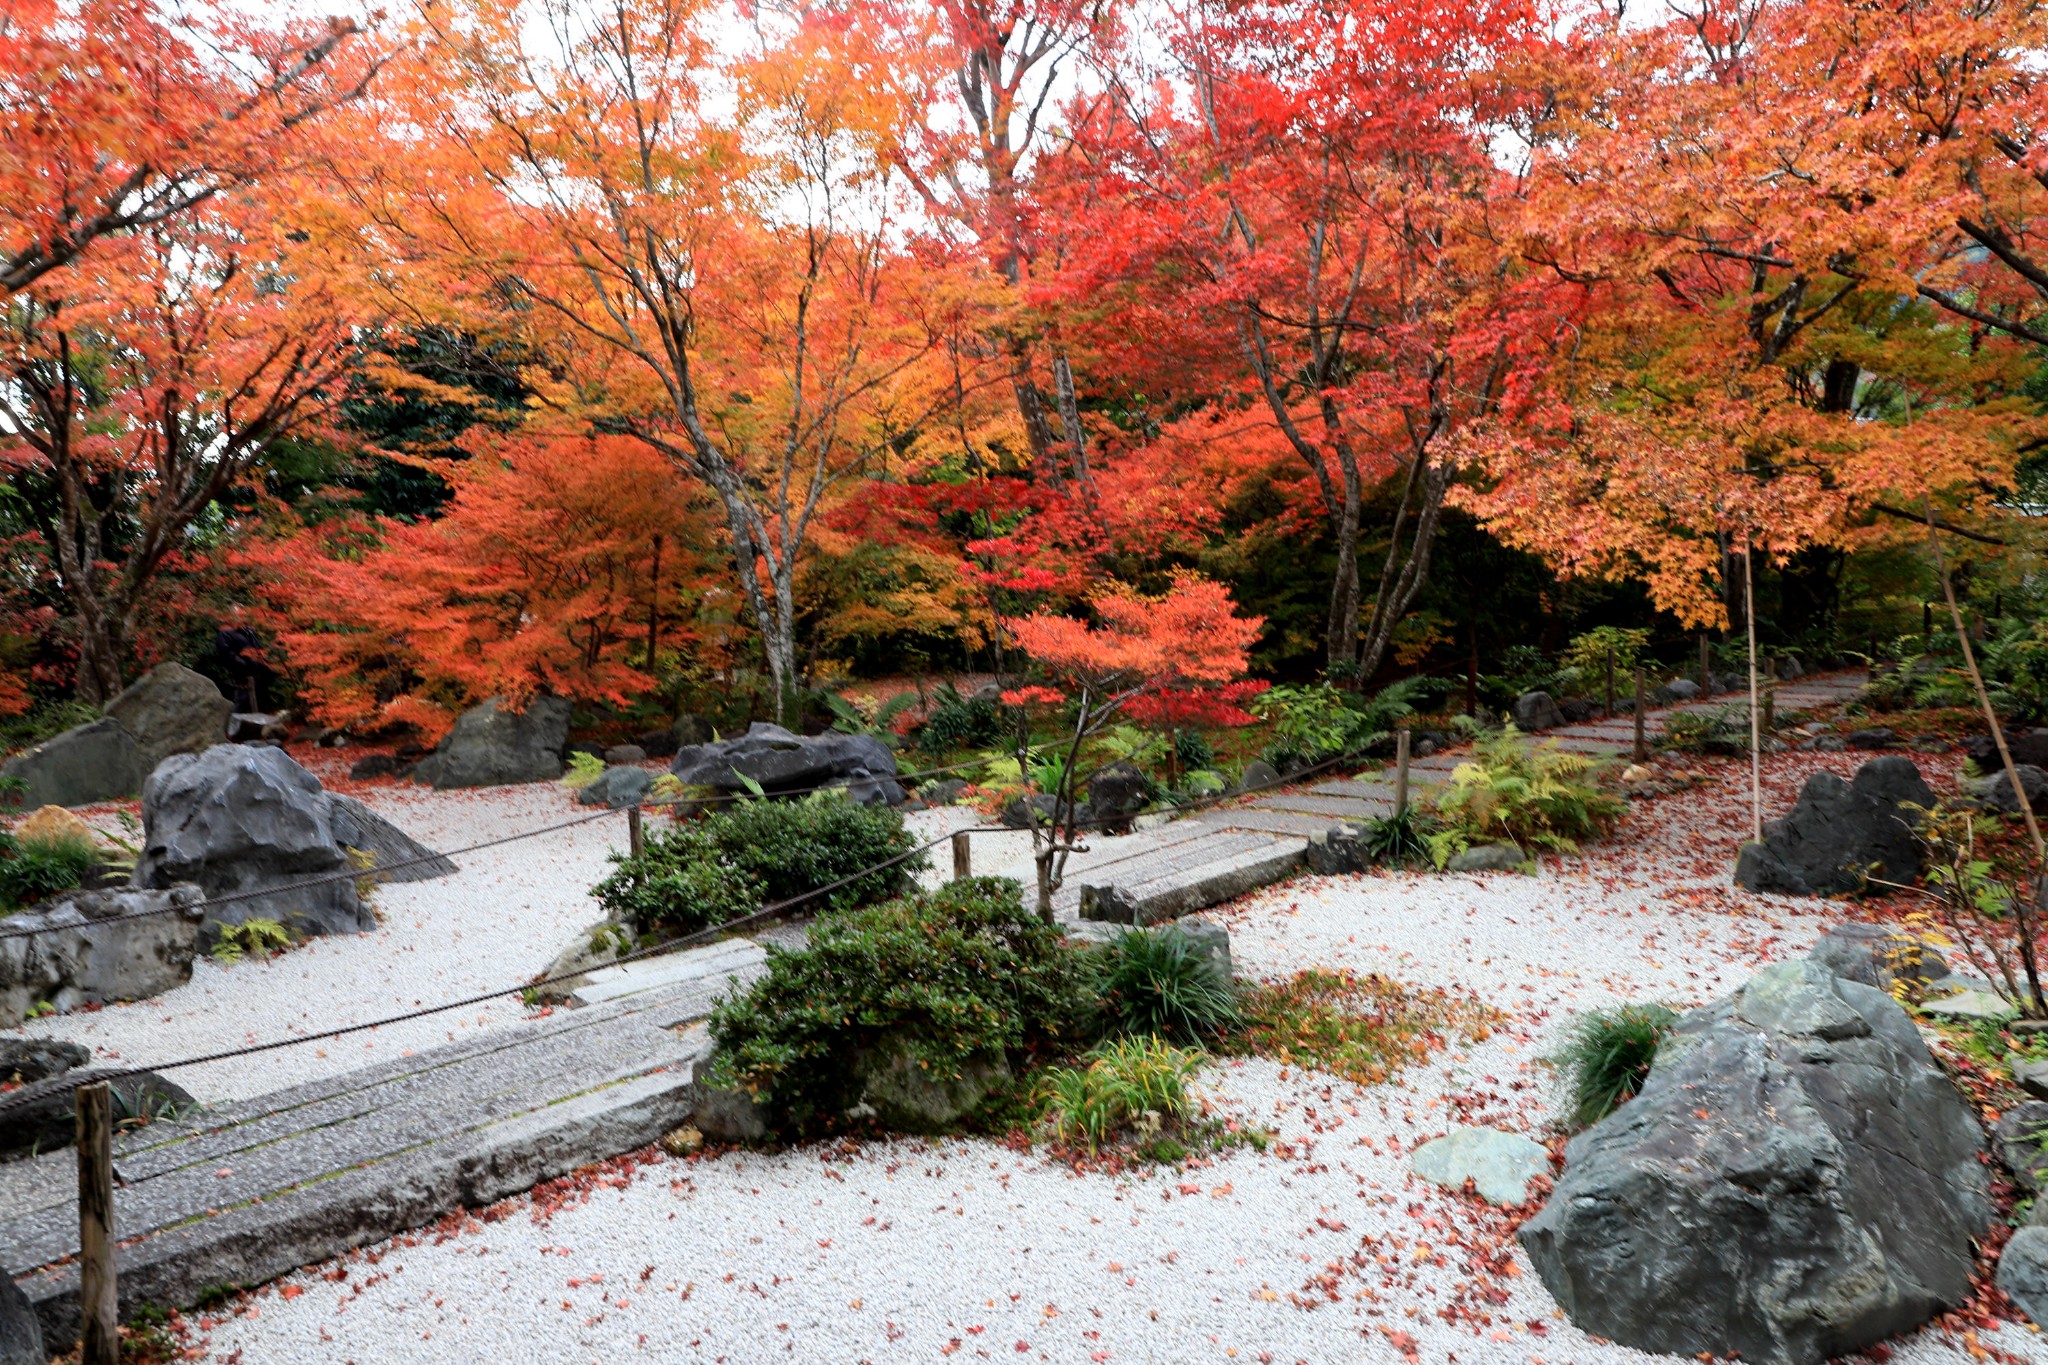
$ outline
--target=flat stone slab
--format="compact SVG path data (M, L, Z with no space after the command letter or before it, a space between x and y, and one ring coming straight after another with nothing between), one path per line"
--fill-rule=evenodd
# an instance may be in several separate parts
M1525 1136L1488 1128L1462 1128L1415 1148L1409 1162L1416 1174L1451 1190L1462 1190L1468 1178L1482 1197L1497 1205L1518 1205L1527 1201L1530 1183L1540 1176L1550 1176L1552 1169L1549 1150Z
M1920 1007L1923 1012L1949 1018L1985 1020L2001 1020L2014 1017L2018 1012L2013 1006L1997 995L1985 991L1966 990L1925 1002Z
M567 999L571 1007L583 1007L620 999L648 991L729 975L766 965L766 951L759 945L742 937L718 943L587 972L586 983Z

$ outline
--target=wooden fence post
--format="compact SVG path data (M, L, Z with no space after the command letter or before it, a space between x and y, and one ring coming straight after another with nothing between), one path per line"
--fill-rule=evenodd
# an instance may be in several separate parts
M109 1086L103 1082L79 1087L74 1094L79 1181L78 1204L80 1227L80 1307L82 1330L81 1365L118 1365L119 1350L115 1248L112 1220L113 1179L111 1157L112 1114Z
M1614 652L1610 649L1607 653L1605 672L1605 716L1611 717L1616 704L1615 659Z
M1412 731L1404 726L1397 733L1397 741L1394 807L1396 817L1408 809L1409 801L1411 743Z
M1633 760L1637 765L1647 762L1647 750L1645 728L1645 712L1646 702L1644 669L1638 666L1635 676L1635 697L1633 727Z
M953 860L953 875L955 880L967 879L972 875L969 834L965 831L955 832L951 837Z
M642 809L637 804L628 808L627 814L628 818L629 850L630 856L637 860L643 853Z

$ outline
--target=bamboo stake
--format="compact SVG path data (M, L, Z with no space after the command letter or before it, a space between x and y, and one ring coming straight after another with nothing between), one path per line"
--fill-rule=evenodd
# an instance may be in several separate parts
M1744 591L1747 632L1750 716L1752 800L1752 841L1762 841L1762 800L1760 766L1761 719L1759 705L1759 684L1756 653L1756 640L1753 589L1753 545L1747 536L1744 547L1745 582Z
M1633 720L1633 763L1640 765L1647 761L1647 749L1644 712L1645 708L1645 670L1639 665L1635 674L1635 700Z

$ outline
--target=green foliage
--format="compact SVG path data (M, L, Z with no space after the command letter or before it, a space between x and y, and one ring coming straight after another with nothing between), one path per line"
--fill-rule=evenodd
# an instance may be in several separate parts
M1484 1039L1505 1016L1470 998L1408 987L1383 976L1312 968L1282 982L1258 984L1247 989L1242 996L1243 1029L1228 1041L1235 1048L1288 1065L1306 1065L1368 1087L1387 1081L1405 1065L1425 1060L1455 1034L1473 1042Z
M949 684L943 684L934 690L930 714L911 732L915 745L929 755L942 756L966 749L978 750L1001 745L1012 728L1012 721L998 701L985 698L965 697Z
M1664 749L1692 754L1740 754L1749 751L1749 724L1747 708L1719 707L1701 711L1673 711L1665 717L1665 733L1659 744Z
M829 690L820 693L820 698L833 716L833 728L843 733L868 735L880 738L893 735L893 724L903 713L916 705L919 699L914 691L899 692L877 706L871 714L856 704Z
M1579 841L1609 829L1625 809L1625 801L1600 787L1597 779L1604 765L1587 756L1562 750L1554 740L1532 745L1511 724L1501 734L1476 741L1473 757L1455 768L1449 785L1435 797L1435 814L1452 838L1431 840L1439 866L1448 861L1458 837L1472 843L1504 839L1523 847L1575 852Z
M1201 1052L1177 1047L1155 1036L1134 1036L1104 1043L1086 1054L1078 1067L1052 1067L1041 1074L1038 1090L1042 1129L1056 1141L1096 1150L1124 1128L1149 1128L1152 1137L1167 1123L1185 1123L1193 1109L1190 1083L1206 1059Z
M1389 816L1367 819L1360 828L1360 841L1375 862L1396 867L1418 864L1431 859L1428 837L1434 830L1434 821L1424 809L1413 803Z
M1112 1031L1124 1035L1154 1035L1185 1043L1202 1043L1239 1024L1235 990L1215 960L1203 956L1187 935L1170 928L1123 932L1092 955L1099 974L1103 1013Z
M863 807L829 790L795 801L756 800L737 803L694 823L677 825L647 838L639 859L614 853L615 870L591 892L611 918L633 926L638 933L669 935L694 932L755 913L766 903L783 901L822 888L910 850L915 845L898 814L886 807ZM862 876L816 901L818 910L848 908L906 892L926 860L917 856Z
M744 992L721 1001L709 1024L720 1053L713 1082L752 1090L781 1125L799 1132L829 1124L859 1099L858 1059L886 1041L907 1042L919 1060L937 1071L957 1070L976 1057L1071 1047L1081 1040L1093 1013L1087 967L1058 931L1025 910L1016 881L975 877L883 904L819 919L803 949L769 948L768 971Z
M1632 693L1634 671L1643 658L1651 633L1648 629L1601 626L1573 637L1563 653L1561 681L1572 690L1589 695L1604 689L1610 657L1618 696Z
M1124 760L1142 769L1152 768L1163 762L1170 751L1167 735L1128 725L1116 725L1094 738L1092 745L1095 755L1102 764Z
M1213 768L1216 760L1215 750L1211 742L1201 731L1193 729L1181 729L1174 734L1173 749L1175 761L1180 770L1190 773Z
M1534 690L1555 691L1561 688L1559 670L1535 645L1518 644L1502 649L1493 668L1479 678L1480 691L1487 701L1497 706L1506 707L1524 693Z
M2048 622L2009 622L2001 632L1984 646L1981 667L1995 707L2013 721L2029 724L2048 723Z
M606 764L602 757L579 750L568 754L565 774L561 780L563 786L580 791L590 786L600 778L606 769Z
M279 920L263 917L253 917L236 924L222 924L212 954L215 959L229 965L242 961L246 956L267 957L293 946L295 940L291 931Z
M20 840L9 831L0 831L0 913L7 913L79 886L103 858L92 839L80 836Z
M1368 699L1339 689L1328 682L1273 687L1252 701L1250 710L1270 725L1273 737L1262 756L1277 767L1312 764L1357 751L1414 711L1416 702L1441 686L1432 679L1410 678L1394 684Z
M13 750L32 746L76 726L86 724L101 717L100 710L88 703L72 699L42 701L21 714L0 718L0 750Z
M1583 1129L1606 1117L1640 1090L1661 1044L1678 1019L1673 1011L1658 1004L1627 1004L1615 1008L1588 1012L1577 1019L1560 1051L1549 1060L1566 1074L1571 1096L1573 1127Z

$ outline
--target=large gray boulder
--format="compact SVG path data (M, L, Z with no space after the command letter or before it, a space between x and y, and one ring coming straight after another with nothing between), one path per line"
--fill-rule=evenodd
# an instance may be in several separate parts
M579 804L617 809L641 804L647 799L656 776L644 768L632 766L616 766L607 769L578 795Z
M1131 820L1150 804L1150 785L1144 773L1133 764L1119 760L1100 769L1089 780L1087 790L1088 804L1095 818L1106 832L1119 832L1128 829Z
M107 716L66 731L8 759L0 768L0 775L20 779L26 787L19 800L26 809L52 805L73 807L133 796L151 771L133 735L116 719Z
M1966 793L1981 807L2009 815L2020 815L2022 802L2038 813L2048 813L2048 771L2032 764L2016 762L2011 775L2000 764L1988 777L1965 781ZM2019 779L2018 790L2013 785L2013 775Z
M460 871L457 863L414 839L354 797L338 793L326 793L331 828L337 843L366 857L377 880L402 883L436 879Z
M153 772L143 791L144 846L133 877L138 886L160 887L184 881L198 884L209 897L234 896L207 909L210 922L237 924L258 916L279 921L302 936L363 932L375 927L375 917L358 893L354 877L333 875L366 871L336 837L332 799L313 776L278 748L220 745L200 755L173 757Z
M1918 815L1909 806L1932 807L1936 798L1911 760L1902 756L1888 756L1865 763L1848 783L1832 773L1816 773L1807 780L1791 812L1765 824L1763 840L1742 846L1733 881L1748 890L1799 895L1839 895L1862 891L1872 880L1909 885L1921 872L1924 848L1915 833Z
M10 1274L0 1273L0 1365L46 1365L51 1353L45 1350L38 1320L33 1308Z
M831 733L805 738L776 725L755 721L744 735L720 741L679 748L669 768L685 785L707 787L727 793L748 791L747 778L771 795L827 787L841 787L858 803L899 805L905 800L905 791L895 779L899 770L894 752L874 736Z
M1818 962L1791 962L1769 968L1728 998L1682 1016L1637 1097L1568 1144L1565 1170L1544 1208L1518 1234L1539 1275L1575 1325L1651 1353L1734 1356L1757 1365L1813 1365L1917 1326L1970 1295L1974 1244L1992 1220L1983 1135L1969 1108L1935 1063L1905 1011L1881 991L1836 977Z
M85 1004L104 1004L152 997L190 981L205 913L196 906L201 894L196 886L178 885L156 890L123 889L70 892L0 920L9 936L0 939L0 1028L19 1025L32 1009L45 1005L64 1012Z
M1807 956L1837 976L1888 992L1897 983L1917 992L1951 974L1945 957L1924 939L1895 926L1848 921L1830 927Z
M0 1159L25 1157L73 1145L75 1138L75 1089L80 1085L98 1079L108 1083L116 1117L147 1122L175 1117L197 1107L195 1099L179 1085L154 1072L118 1073L105 1068L77 1071L36 1084L10 1096L13 1106L0 1117Z
M147 773L173 754L201 752L227 740L232 704L211 680L180 663L164 663L149 670L105 705L104 714L120 722L135 738Z
M983 1057L970 1058L954 1072L926 1064L906 1039L890 1037L862 1057L856 1065L864 1085L863 1100L887 1127L904 1132L934 1134L948 1131L973 1111L991 1092L1012 1080L1007 1060L999 1050Z
M553 780L561 777L571 709L569 701L558 697L536 697L521 712L508 709L500 698L492 698L463 713L438 747L415 767L412 777L441 790Z
M2048 1227L2026 1226L2017 1231L2001 1253L1995 1277L1999 1288L2037 1325L2048 1321Z
M1535 733L1560 727L1567 723L1567 716L1556 700L1547 692L1538 690L1525 693L1518 697L1513 706L1512 712L1514 725L1524 733Z

